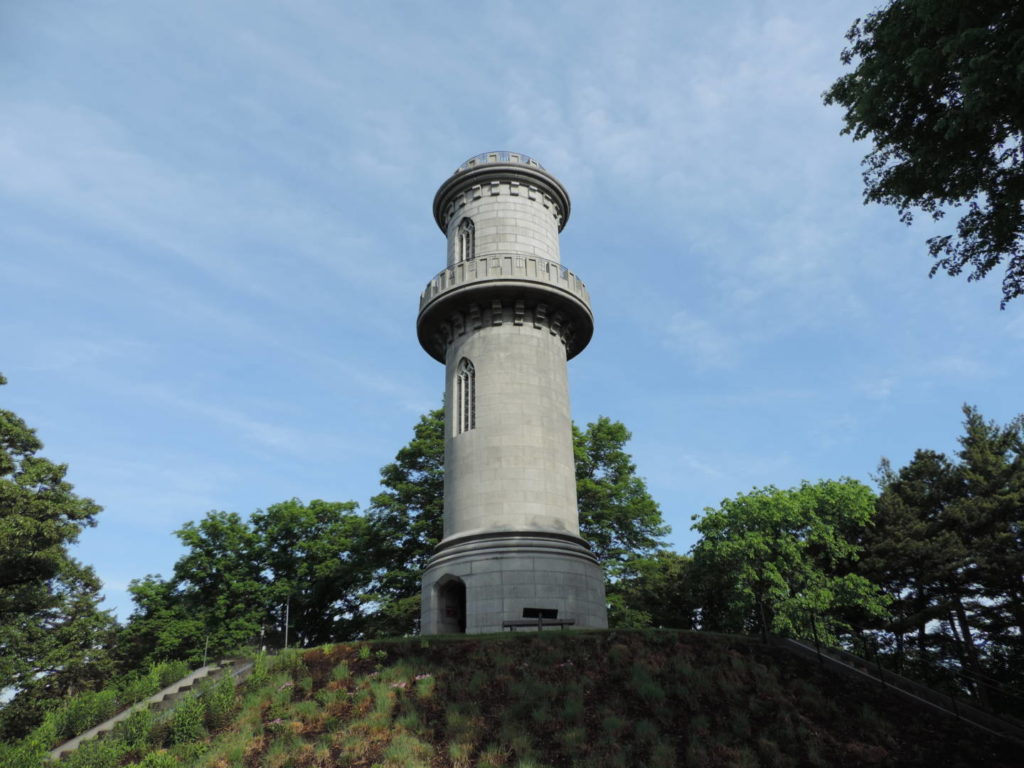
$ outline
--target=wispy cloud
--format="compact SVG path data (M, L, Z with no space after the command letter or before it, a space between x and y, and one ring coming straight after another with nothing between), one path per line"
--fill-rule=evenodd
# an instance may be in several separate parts
M672 349L686 356L700 369L719 368L728 368L736 365L739 360L739 342L737 338L723 331L705 319L684 311L677 311L670 319L665 330L667 346Z

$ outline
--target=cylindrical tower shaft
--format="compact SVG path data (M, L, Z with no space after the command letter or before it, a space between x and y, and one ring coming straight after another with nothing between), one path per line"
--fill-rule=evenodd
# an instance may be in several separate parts
M497 631L510 622L539 617L579 626L606 626L602 571L579 534L566 361L587 346L594 324L584 283L559 263L558 235L569 215L569 198L561 184L530 157L500 151L472 158L441 186L434 200L434 216L448 240L448 267L429 283L421 298L418 332L423 347L446 367L444 536L423 577L422 632Z

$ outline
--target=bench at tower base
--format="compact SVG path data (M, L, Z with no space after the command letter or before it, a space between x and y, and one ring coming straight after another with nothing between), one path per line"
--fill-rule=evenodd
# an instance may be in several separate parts
M523 608L523 619L513 620L506 620L502 622L502 627L514 631L519 627L534 628L539 632L546 626L557 626L563 629L567 626L575 625L575 619L558 619L558 609L528 608Z
M534 628L540 631L545 627L550 627L557 626L563 629L567 626L571 626L576 624L574 619L539 619L532 619L508 620L502 622L503 629L506 628L513 632L517 628Z

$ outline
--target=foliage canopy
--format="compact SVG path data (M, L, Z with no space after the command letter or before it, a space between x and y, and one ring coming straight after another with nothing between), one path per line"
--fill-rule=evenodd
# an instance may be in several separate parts
M792 489L762 488L723 501L719 509L708 509L693 527L703 536L694 549L694 562L703 581L702 627L706 629L774 633L786 636L811 638L820 629L833 643L838 632L849 629L842 615L852 612L874 616L882 615L886 601L872 582L850 570L860 551L856 538L874 514L874 493L856 480L809 482ZM818 618L827 619L819 628Z
M955 233L929 238L929 251L937 260L930 274L942 269L954 276L968 269L968 281L983 278L1005 259L1002 306L1024 292L1024 6L1017 0L989 0L967 3L956 0L892 0L885 7L855 22L847 34L849 44L840 58L854 69L837 80L824 95L825 103L844 107L845 132L856 140L870 138L874 146L864 160L865 200L895 206L908 225L916 208L938 220L951 210L961 214Z
M94 525L101 508L88 498L79 497L66 479L67 467L37 455L43 446L33 430L13 412L0 409L0 688L16 692L15 699L4 706L0 715L0 734L18 733L38 720L47 702L95 683L109 668L108 648L115 626L112 616L98 609L100 583L93 570L70 557L68 550L85 527ZM0 386L7 383L0 375Z

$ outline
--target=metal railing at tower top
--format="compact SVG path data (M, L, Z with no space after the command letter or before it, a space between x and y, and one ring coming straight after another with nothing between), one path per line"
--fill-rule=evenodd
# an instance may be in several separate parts
M453 289L474 283L496 281L523 281L544 283L562 289L573 295L589 308L590 304L589 294L583 281L575 274L557 262L539 257L519 254L494 253L455 263L443 270L428 282L420 298L420 311L437 297Z

